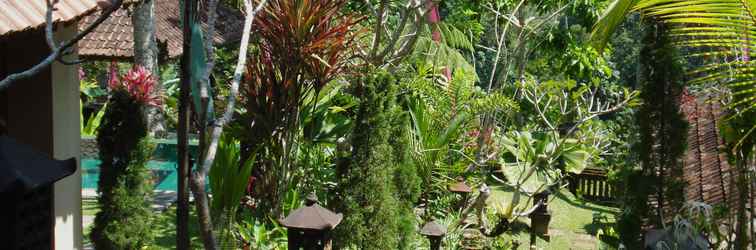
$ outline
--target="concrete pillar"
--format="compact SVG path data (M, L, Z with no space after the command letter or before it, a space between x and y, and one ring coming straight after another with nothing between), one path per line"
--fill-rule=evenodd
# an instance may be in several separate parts
M51 66L52 84L52 111L53 123L52 127L53 139L53 157L57 159L67 159L75 156L80 165L80 114L78 65L67 65L57 62ZM55 249L82 249L82 235L81 170L78 166L77 171L72 175L57 182L54 187L55 235ZM76 34L77 26L75 22L67 26L59 25L55 35L58 41L68 40ZM75 60L77 57L70 57L66 60Z

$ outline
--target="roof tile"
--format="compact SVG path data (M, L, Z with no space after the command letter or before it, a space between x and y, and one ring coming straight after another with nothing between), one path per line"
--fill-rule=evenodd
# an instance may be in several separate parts
M46 5L44 0L0 0L0 36L41 26L45 23ZM53 20L56 22L67 22L75 19L92 11L97 8L96 0L60 0L53 6L57 9L53 13Z
M79 56L84 57L128 58L133 57L133 29L128 11L122 9L113 13L110 18L105 21L79 43ZM156 30L158 42L167 42L168 56L174 58L182 54L183 46L183 37L179 21L179 0L156 0L155 4ZM213 40L217 44L224 44L230 42L237 41L241 35L239 31L243 26L243 17L240 12L218 5L218 20L216 24L216 34ZM79 25L80 30L86 27L100 16L97 12L84 18ZM206 18L203 14L202 21L206 23ZM202 28L206 30L207 25L204 24Z

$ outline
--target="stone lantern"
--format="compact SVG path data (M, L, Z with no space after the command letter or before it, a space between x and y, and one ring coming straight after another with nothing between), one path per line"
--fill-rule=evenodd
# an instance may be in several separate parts
M458 177L455 182L447 186L448 190L455 194L459 194L463 197L462 198L460 202L457 206L459 208L464 208L464 204L466 203L468 198L468 194L472 192L472 188L465 182L463 177Z
M544 191L536 194L535 193L533 203L537 207L529 216L531 220L531 226L532 232L541 235L548 235L548 227L551 219L551 215L547 208L549 194L551 193L547 190Z
M443 238L446 233L446 228L439 224L434 221L426 223L423 227L420 232L421 235L425 236L429 239L430 243L430 250L439 250Z
M3 203L0 207L0 241L4 245L0 248L9 250L22 249L53 249L55 236L53 230L55 224L54 189L54 183L76 172L77 163L75 158L64 160L56 160L51 158L46 154L6 136L0 136L0 199Z
M336 214L318 204L317 197L312 193L306 197L305 206L297 209L292 212L284 219L279 221L288 231L288 250L295 250L304 249L307 250L330 250L332 246L330 232L342 221L343 214Z

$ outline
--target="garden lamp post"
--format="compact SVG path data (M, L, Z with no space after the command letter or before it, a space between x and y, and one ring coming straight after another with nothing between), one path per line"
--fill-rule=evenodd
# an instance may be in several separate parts
M457 206L459 208L464 208L465 203L467 202L468 194L472 192L472 188L466 183L463 177L457 177L456 182L449 185L448 185L447 189L453 193L457 194L461 194L462 198L460 202Z
M439 224L434 221L426 223L423 227L420 232L421 235L425 236L429 239L430 243L430 250L439 250L443 238L446 233L446 228Z
M533 202L537 208L529 216L531 220L531 228L533 233L543 235L548 235L548 227L551 219L551 215L547 207L549 194L551 193L547 190L535 194Z
M288 250L295 250L303 249L307 250L330 250L332 246L331 242L330 233L341 221L344 215L340 214L336 214L318 204L317 198L313 192L305 199L305 206L297 209L292 212L284 219L279 221L288 231Z

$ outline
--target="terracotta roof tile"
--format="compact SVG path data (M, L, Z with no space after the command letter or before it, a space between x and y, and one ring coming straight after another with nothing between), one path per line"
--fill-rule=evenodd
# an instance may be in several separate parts
M0 0L0 30L0 36L41 26L45 24L46 5L45 0ZM53 20L56 22L66 22L74 20L92 11L97 8L96 0L59 0L55 5L56 11L53 12Z
M86 36L79 44L79 55L83 57L128 58L133 57L133 30L129 14L127 10L122 9L117 11L94 31ZM167 43L168 56L174 58L182 54L182 31L180 25L179 0L156 0L155 5L156 29L158 43ZM218 19L216 23L216 34L213 40L217 44L223 44L236 41L241 37L240 31L243 26L243 17L240 12L218 5ZM82 29L90 24L98 17L98 12L84 18L78 27ZM203 23L203 29L207 30L205 14L201 19Z
M704 202L713 206L720 205L730 207L736 200L737 191L732 180L734 169L728 164L725 153L720 150L724 144L724 140L719 134L718 122L724 114L723 109L715 96L704 94L696 95L686 95L683 99L681 107L683 112L687 118L689 124L687 152L684 158L684 178L688 185L685 191L687 201L695 201Z

